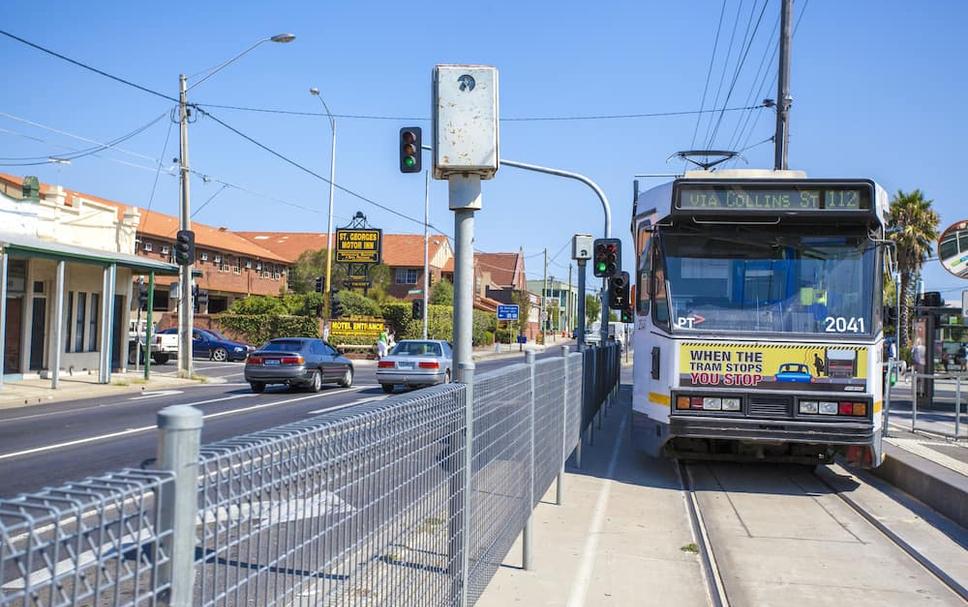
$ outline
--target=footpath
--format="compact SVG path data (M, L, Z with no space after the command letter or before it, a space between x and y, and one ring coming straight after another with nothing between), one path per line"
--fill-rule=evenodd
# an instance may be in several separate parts
M595 428L594 444L583 447L582 469L575 468L573 457L563 478L563 505L554 505L555 487L551 488L533 514L532 570L522 571L520 538L476 605L480 607L503 607L509 605L545 606L612 605L699 605L707 603L699 556L693 550L694 538L687 518L677 472L669 460L655 460L634 454L629 442L630 372L625 368L619 397L604 419L602 429Z
M200 384L200 380L184 379L160 373L152 373L151 380L146 382L141 372L113 373L110 384L99 384L96 371L90 374L86 372L73 375L62 374L59 389L52 389L50 379L30 379L13 382L5 382L0 390L0 409L16 408L31 405L102 397L106 398L121 394L171 389Z

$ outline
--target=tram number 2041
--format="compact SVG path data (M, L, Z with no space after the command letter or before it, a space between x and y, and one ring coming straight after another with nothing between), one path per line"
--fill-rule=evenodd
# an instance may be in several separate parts
M824 319L824 327L825 332L845 333L865 333L865 322L863 317L835 317L829 316Z

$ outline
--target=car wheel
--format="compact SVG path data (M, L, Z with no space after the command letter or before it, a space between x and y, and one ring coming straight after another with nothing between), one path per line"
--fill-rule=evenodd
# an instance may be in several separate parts
M250 386L253 393L263 393L266 388L266 384L259 382L250 382Z
M352 368L347 368L342 378L338 383L339 386L343 388L348 388L352 386L353 378L353 372Z
M168 363L170 359L170 356L166 354L159 354L152 357L155 363L159 365L163 365Z
M228 358L228 353L226 349L221 347L215 349L212 353L212 359L217 362L225 362Z
M322 387L322 377L319 370L314 370L310 382L309 387L312 392L319 392Z
M395 386L391 384L381 384L381 387L384 392L385 393L389 394L393 392Z

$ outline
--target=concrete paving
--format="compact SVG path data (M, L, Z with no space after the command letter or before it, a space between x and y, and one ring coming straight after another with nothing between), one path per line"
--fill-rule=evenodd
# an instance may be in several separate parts
M596 430L595 445L584 449L582 470L569 466L564 479L564 504L555 507L553 486L533 515L533 570L522 571L520 543L516 544L477 605L481 607L501 607L509 605L548 606L705 605L707 600L699 559L690 546L694 542L675 470L669 461L649 459L639 455L629 446L627 420L629 389L626 385L600 432Z

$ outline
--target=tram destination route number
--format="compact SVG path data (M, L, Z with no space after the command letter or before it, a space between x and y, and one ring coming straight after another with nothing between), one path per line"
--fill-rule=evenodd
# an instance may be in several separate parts
M782 211L855 211L869 209L868 193L860 188L805 188L801 187L781 188L747 188L732 186L704 186L683 188L679 192L676 208L680 210L716 210L749 211L775 210Z

